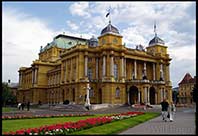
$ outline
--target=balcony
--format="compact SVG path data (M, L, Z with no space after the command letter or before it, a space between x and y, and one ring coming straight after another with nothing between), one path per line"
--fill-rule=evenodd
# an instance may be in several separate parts
M150 83L150 81L145 79L145 80L132 79L127 80L124 82L128 83Z
M165 84L165 81L157 80L153 80L149 82L152 82L150 83L157 84Z
M135 79L137 80L131 79L127 80L126 79L126 83L145 83L158 84L165 84L165 81L155 80L141 80Z

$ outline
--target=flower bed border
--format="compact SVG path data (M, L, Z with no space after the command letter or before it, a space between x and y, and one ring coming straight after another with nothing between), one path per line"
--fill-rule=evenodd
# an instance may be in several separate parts
M11 116L7 115L2 116L2 120L7 120L22 119L27 119L42 118L49 118L64 117L76 117L89 116L93 116L93 114L85 113L81 114L58 114L52 115L48 114L40 115L32 115L34 116L30 115L24 115L16 114L15 116Z
M17 132L12 132L4 133L4 135L50 135L48 134L52 135L67 134L73 133L71 132L78 131L83 129L87 129L92 127L97 126L115 121L120 120L121 120L139 115L144 114L143 112L125 112L127 113L114 114L102 117L90 118L84 120L80 120L76 122L66 122L62 124L48 125L42 126L38 128L21 129L16 131Z

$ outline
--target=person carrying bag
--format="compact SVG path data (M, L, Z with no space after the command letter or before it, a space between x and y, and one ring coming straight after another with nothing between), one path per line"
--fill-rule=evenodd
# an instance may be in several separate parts
M176 108L173 102L171 102L169 108L169 118L170 122L173 122L175 113L176 112Z

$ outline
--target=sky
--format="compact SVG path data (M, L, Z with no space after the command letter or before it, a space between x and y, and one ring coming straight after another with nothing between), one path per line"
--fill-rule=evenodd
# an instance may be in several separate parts
M34 60L38 59L38 54L41 46L45 46L52 41L55 36L65 33L65 34L89 39L93 36L97 37L100 36L101 30L108 25L109 18L105 18L110 7L111 9L111 22L119 31L119 32L123 37L123 44L125 43L126 47L134 49L136 45L141 44L146 48L149 42L154 36L154 32L153 28L155 20L156 22L156 30L159 37L164 40L165 44L168 48L168 53L172 59L170 66L170 76L173 87L177 87L179 82L182 80L186 73L190 73L193 78L196 72L196 41L195 43L196 35L196 2L158 2L90 2L86 1L80 2L71 2L2 2L2 75L3 73L2 81L7 82L9 78L13 82L18 82L19 75L18 74L19 67L30 67Z

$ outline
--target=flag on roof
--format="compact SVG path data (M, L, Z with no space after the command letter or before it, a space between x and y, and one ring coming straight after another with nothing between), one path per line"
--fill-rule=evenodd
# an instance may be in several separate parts
M106 17L108 17L110 13L109 11L106 15Z

